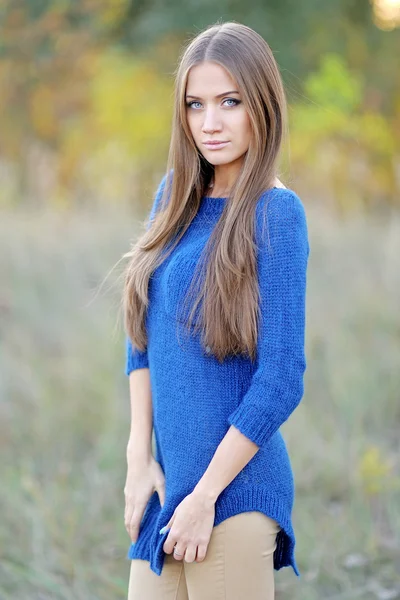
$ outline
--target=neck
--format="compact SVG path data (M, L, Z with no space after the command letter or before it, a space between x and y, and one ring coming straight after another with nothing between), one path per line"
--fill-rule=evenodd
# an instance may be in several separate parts
M242 160L238 160L226 165L216 165L214 169L214 174L209 186L209 188L212 192L214 196L223 197L229 196L231 188L232 188L239 174L242 164Z

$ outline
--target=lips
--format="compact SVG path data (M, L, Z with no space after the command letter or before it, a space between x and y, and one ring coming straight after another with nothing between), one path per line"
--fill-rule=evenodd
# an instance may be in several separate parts
M227 141L215 142L217 141L211 141L209 142L205 142L204 145L205 146L209 149L218 149L226 146L229 142Z

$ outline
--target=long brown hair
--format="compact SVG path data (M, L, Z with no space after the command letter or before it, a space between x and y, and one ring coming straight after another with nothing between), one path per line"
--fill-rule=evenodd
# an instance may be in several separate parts
M220 217L204 250L189 291L189 300L193 302L187 328L192 329L193 317L200 306L200 318L194 329L202 331L202 343L209 346L212 353L220 362L229 354L247 354L254 360L256 350L259 304L256 249L254 238L255 208L260 195L274 185L279 154L284 135L287 131L287 104L278 66L267 42L251 28L237 22L226 22L212 25L200 33L184 48L175 73L174 111L165 185L159 208L152 223L126 255L130 260L126 270L122 302L126 330L134 346L143 351L147 344L145 319L148 302L148 282L154 270L174 248L194 218L213 174L214 168L197 149L187 122L185 95L189 69L205 61L212 61L224 67L236 82L249 116L252 129L252 138L241 169ZM194 296L194 285L200 281L201 285Z

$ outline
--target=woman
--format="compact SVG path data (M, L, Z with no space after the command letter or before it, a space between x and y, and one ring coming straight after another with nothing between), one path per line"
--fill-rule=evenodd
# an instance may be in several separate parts
M175 108L167 170L159 186L146 230L129 254L123 300L127 342L126 373L129 377L132 412L131 432L127 450L128 470L125 488L125 524L132 541L128 556L132 560L129 584L129 600L271 599L275 596L273 571L289 565L299 575L294 555L295 538L291 519L294 485L287 449L279 429L299 403L303 394L306 272L309 250L305 212L300 198L276 179L276 168L286 123L286 101L278 68L268 44L254 30L233 21L211 26L195 37L183 52L176 74ZM150 442L154 426L155 457Z

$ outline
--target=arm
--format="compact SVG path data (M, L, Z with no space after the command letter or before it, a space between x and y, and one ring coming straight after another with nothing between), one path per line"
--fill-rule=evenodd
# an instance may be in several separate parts
M304 351L306 276L309 249L306 219L304 209L298 197L290 191L282 191L270 201L266 210L263 202L259 204L263 211L267 210L270 245L267 240L259 242L258 268L261 306L258 336L256 368L250 386L238 406L228 417L230 428L218 447L206 471L194 490L213 502L223 490L258 451L259 447L264 446L294 410L303 396L303 376L306 366ZM257 225L262 221L257 218Z
M194 493L202 497L206 503L211 505L215 503L219 495L246 465L257 452L259 447L250 440L233 426L231 426L219 445L206 471L194 489Z
M133 348L130 338L126 335L125 342L125 373L128 377L133 370L145 368L149 368L147 350L141 351L136 348ZM147 228L149 228L155 216L162 196L166 181L167 175L164 175L158 187L150 213Z
M125 373L129 378L131 406L131 428L127 451L128 465L128 472L130 467L131 459L135 459L137 455L148 458L152 453L151 447L152 425L152 405L149 368L147 350L141 351L133 347L131 340L127 335L125 338ZM165 174L155 194L155 198L151 209L147 228L149 228L154 217L161 199L166 180Z
M131 430L126 453L127 461L127 475L124 489L125 501L125 511L124 516L125 526L132 542L136 543L139 533L140 525L149 499L156 489L160 502L163 506L165 499L165 478L161 466L153 457L151 441L152 431L152 402L150 380L150 372L147 368L134 371L129 377L131 405Z
M131 411L131 422L130 433L127 448L128 475L131 468L134 468L138 461L148 461L152 455L152 401L150 379L150 370L147 368L133 371L129 376L129 380Z
M125 373L128 377L131 373L131 372L138 369L149 368L148 359L147 349L143 351L133 347L130 338L126 335L125 342L125 353L126 357L125 364Z

